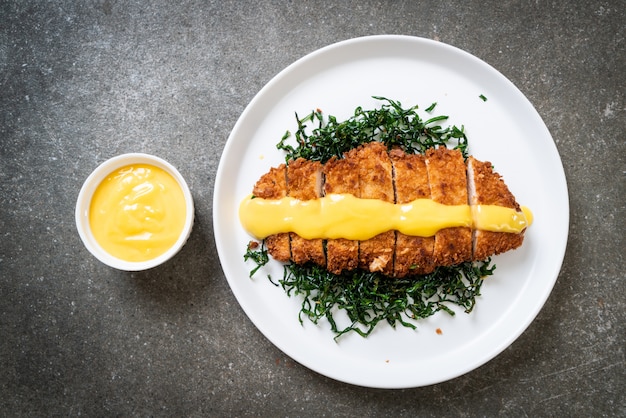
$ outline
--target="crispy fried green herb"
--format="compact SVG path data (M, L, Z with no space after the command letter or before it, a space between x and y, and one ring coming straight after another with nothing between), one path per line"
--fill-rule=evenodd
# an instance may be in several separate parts
M433 111L437 104L437 102L433 102L435 103L432 103L429 107L424 110L429 113Z
M296 146L286 143L292 135L288 130L276 147L286 152L286 162L300 157L310 160L325 162L333 156L341 157L343 153L364 143L375 141L380 141L390 148L395 146L403 148L407 153L423 153L429 148L454 144L454 148L460 150L465 158L467 157L467 139L463 129L455 126L443 127L437 123L446 121L449 116L435 116L424 121L417 112L418 105L404 110L400 102L381 97L373 97L384 102L379 109L367 110L357 106L353 116L344 121L338 121L336 117L329 115L326 120L319 108L302 118L296 117L298 128L295 133ZM437 103L433 103L426 111L431 112ZM308 123L317 124L309 130Z
M437 268L433 273L400 279L361 270L335 275L314 264L299 265L291 263L285 265L283 279L276 283L268 276L273 284L282 286L288 295L297 295L303 297L299 319L301 323L305 317L314 323L326 318L337 338L346 333L353 331L364 337L368 336L379 322L385 321L394 327L398 324L415 330L414 320L428 317L441 310L453 315L452 305L461 306L468 314L472 310L479 294L483 278L492 274L495 267L488 259L480 262L468 262L457 265ZM291 135L288 130L276 147L286 152L286 162L300 157L325 162L334 156L341 157L343 153L362 144L376 140L384 143L389 147L401 147L408 153L423 153L429 148L442 145L457 148L467 158L467 140L463 129L455 126L443 127L435 123L448 120L448 116L436 116L423 121L417 113L417 105L405 110L399 102L380 97L375 98L385 102L379 109L367 110L358 107L351 118L341 122L331 115L325 120L320 110L316 110L302 118L296 117L298 128L295 133L296 145L287 144ZM264 242L249 244L244 259L252 259L257 264L250 273L250 278L270 260ZM335 316L341 310L347 314L350 324L346 326L339 326ZM424 110L429 113L434 110L436 102ZM308 124L312 122L317 126L311 129Z
M269 256L264 242L259 243L255 241L249 241L246 251L244 255L244 261L250 260L254 261L256 265L250 272L249 277L251 277L262 267L269 262Z
M325 317L337 338L347 332L354 331L364 337L368 336L379 322L384 320L394 327L398 323L405 327L416 328L412 320L428 317L442 310L454 316L454 312L448 305L462 306L467 314L473 309L476 297L479 296L483 278L492 274L495 267L490 264L490 259L483 262L467 262L454 266L440 267L430 274L400 279L386 277L381 274L362 271L355 271L339 275L335 275L316 265L311 264L301 265L290 264L285 266L284 277L279 282L288 295L301 295L303 299L299 319L302 324L304 316L316 324ZM340 328L335 319L337 309L344 310L350 321L349 325Z

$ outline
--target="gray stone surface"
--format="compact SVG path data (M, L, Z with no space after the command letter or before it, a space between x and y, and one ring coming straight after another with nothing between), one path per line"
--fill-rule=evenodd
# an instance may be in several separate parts
M165 416L626 416L624 232L626 167L625 126L625 1L526 2L476 1L433 2L351 1L342 2L280 1L235 2L231 1L2 1L0 7L0 409L6 416ZM402 390L378 390L349 386L319 375L294 362L264 338L249 321L234 298L220 268L213 237L212 196L217 163L230 130L249 101L280 70L302 56L328 44L359 36L386 33L412 35L439 40L466 50L493 65L521 89L542 115L559 149L568 181L571 207L570 235L564 265L549 301L525 333L499 356L470 374L434 386ZM189 183L196 202L196 223L189 242L178 256L160 268L140 273L120 273L101 264L83 248L74 225L74 203L83 181L98 164L111 156L132 151L155 153L177 166Z

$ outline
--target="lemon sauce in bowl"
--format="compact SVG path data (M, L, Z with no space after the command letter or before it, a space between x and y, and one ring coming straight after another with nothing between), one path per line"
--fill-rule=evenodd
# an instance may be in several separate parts
M159 167L146 164L127 165L108 175L96 189L91 202L89 214L89 221L94 237L103 249L112 255L121 259L134 262L150 260L164 253L175 244L184 227L186 205L182 189L171 175Z
M94 256L109 266L128 271L144 270L159 265L176 254L185 243L191 231L194 216L193 199L185 181L175 168L160 158L144 154L125 154L113 158L100 165L87 179L79 195L76 210L76 224L83 243Z

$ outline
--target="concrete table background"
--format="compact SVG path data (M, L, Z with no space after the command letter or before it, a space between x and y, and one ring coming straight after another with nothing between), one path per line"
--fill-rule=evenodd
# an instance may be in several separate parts
M626 81L624 44L626 9L625 1L531 2L471 1L433 2L352 1L348 2L272 1L238 2L225 1L127 2L106 0L85 2L57 1L1 1L0 14L0 411L8 416L149 415L202 416L490 416L626 416L624 234L626 162L624 94ZM258 332L237 304L222 273L214 244L211 207L215 171L228 134L250 99L280 70L309 52L338 41L371 34L406 34L439 40L468 51L497 68L527 95L547 124L560 151L568 181L571 206L570 235L564 265L549 301L525 333L498 357L467 375L434 386L402 390L376 390L345 385L312 372L284 355ZM75 200L82 182L99 163L116 154L136 151L156 154L176 165L189 182L196 204L196 225L184 251L161 268L133 274L110 270L88 254L76 233L73 215Z

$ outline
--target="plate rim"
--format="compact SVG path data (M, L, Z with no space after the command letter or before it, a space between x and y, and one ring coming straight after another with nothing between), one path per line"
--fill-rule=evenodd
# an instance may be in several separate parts
M528 327L534 320L545 304L552 291L562 267L568 240L569 220L569 197L563 165L554 140L540 115L528 99L512 82L493 67L479 58L463 50L448 44L424 38L406 35L373 35L349 39L328 45L303 56L286 67L265 84L253 98L239 117L226 142L216 173L213 200L213 214L214 236L222 269L232 291L239 304L256 328L274 345L299 363L312 370L327 377L350 384L366 387L379 388L407 388L431 385L455 378L476 369L493 359L513 343ZM558 262L554 264L548 282L541 294L541 298L532 311L527 315L523 325L493 348L480 361L454 373L450 373L445 377L417 383L390 384L381 382L374 384L361 382L320 371L318 367L290 350L283 344L268 335L242 302L238 293L233 286L225 265L225 256L219 242L222 231L222 225L219 218L219 202L227 157L233 152L233 148L237 146L236 139L238 133L253 111L269 92L286 77L304 65L334 51L372 42L408 42L440 48L445 52L463 57L486 69L515 91L518 96L540 124L541 128L551 140L547 145L551 145L551 151L559 162L557 183L560 183L560 189L564 194L565 200L560 203L565 205L564 222L564 234L561 248L556 249Z

